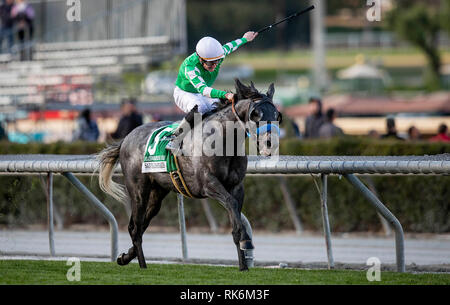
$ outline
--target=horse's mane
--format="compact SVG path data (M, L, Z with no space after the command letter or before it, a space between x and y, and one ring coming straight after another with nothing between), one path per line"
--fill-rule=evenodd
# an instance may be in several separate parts
M250 82L250 86L247 86L241 83L239 79L236 78L235 81L236 95L235 93L236 105L240 100L251 99L261 99L267 96L258 91L255 87L253 82ZM220 103L219 101L216 108L204 114L203 118L211 115L221 111L226 108L231 107L231 103L228 103L226 99L220 99Z
M251 80L250 85L251 86L246 86L239 81L239 79L235 79L235 86L236 90L237 100L250 99L257 99L266 97L267 96L263 94L258 91L255 87L253 82Z

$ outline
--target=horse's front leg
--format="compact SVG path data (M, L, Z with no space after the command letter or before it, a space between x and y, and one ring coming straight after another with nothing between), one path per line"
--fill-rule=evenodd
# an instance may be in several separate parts
M252 256L251 250L255 249L254 248L252 241L244 225L242 225L242 229L240 233L239 246L236 243L238 253L239 261L244 261L248 268L247 259L247 255ZM241 213L242 209L244 200L244 188L242 183L231 191L231 195L237 200L238 204L239 218L242 224Z
M233 195L229 193L216 177L212 176L208 178L208 183L205 188L205 192L206 196L219 201L228 212L232 228L232 232L233 240L237 248L239 263L239 267L241 271L248 270L248 267L245 258L244 250L253 249L253 246L242 222L241 217L241 211L244 197L244 193L242 185L237 186L236 188L232 190Z

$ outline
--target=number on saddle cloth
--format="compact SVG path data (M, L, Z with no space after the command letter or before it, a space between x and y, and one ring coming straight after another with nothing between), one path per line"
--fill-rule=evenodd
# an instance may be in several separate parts
M150 135L146 145L142 167L142 173L161 172L171 172L177 170L175 162L173 156L169 151L165 149L166 145L168 144L173 133L179 125L179 123L173 123L166 126L161 127L156 130Z

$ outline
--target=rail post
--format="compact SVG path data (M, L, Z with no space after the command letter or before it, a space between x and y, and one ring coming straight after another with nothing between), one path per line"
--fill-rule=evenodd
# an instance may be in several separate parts
M397 272L405 272L404 244L404 235L402 227L399 221L373 193L353 174L345 174L344 177L356 188L361 192L364 196L376 209L390 224L394 228L395 234L396 254Z
M321 200L321 206L323 225L326 247L327 251L328 265L328 269L333 269L334 267L334 261L332 249L331 239L331 235L329 221L327 205L327 196L328 190L327 175L325 174L321 174L322 187Z
M178 207L179 225L181 237L182 249L183 260L187 260L188 258L188 251L187 247L186 230L185 218L184 207L184 200L183 195L179 194L177 194L178 203Z
M47 183L46 187L47 197L47 204L48 220L49 242L50 254L51 256L55 256L54 235L53 207L53 174L54 173L50 172L47 175Z
M63 172L62 175L68 179L88 200L106 219L108 222L110 227L111 243L111 261L115 261L118 255L118 225L116 220L112 213L91 193L72 173L68 172Z

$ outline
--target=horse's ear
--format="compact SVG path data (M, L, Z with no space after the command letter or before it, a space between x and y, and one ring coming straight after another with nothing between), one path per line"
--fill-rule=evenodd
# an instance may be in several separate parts
M241 99L243 94L244 89L245 91L245 86L242 84L238 78L235 78L235 82L236 94L238 95L238 99Z
M237 94L239 100L247 98L251 94L251 90L250 87L246 86L240 82L240 80L236 78L235 81L236 94Z
M240 90L245 89L246 87L245 85L241 83L241 81L237 78L235 78L235 86L237 91Z
M274 83L272 83L269 87L269 88L266 94L268 97L272 99L275 91L274 87Z

